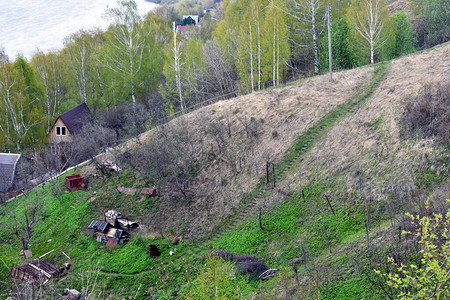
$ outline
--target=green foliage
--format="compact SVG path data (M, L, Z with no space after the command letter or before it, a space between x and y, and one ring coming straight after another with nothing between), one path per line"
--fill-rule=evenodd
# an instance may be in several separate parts
M344 281L333 281L332 283L328 284L326 289L321 295L320 299L328 300L337 299L346 299L350 300L352 299L356 300L365 299L384 299L383 297L374 293L371 283L362 278L356 276L351 278Z
M450 40L450 0L428 0L423 2L423 7L421 15L423 19L426 38L426 44L430 47Z
M27 147L37 147L40 143L43 133L41 129L42 121L42 114L38 99L41 95L41 89L37 83L33 71L24 58L18 57L14 64L7 62L0 62L0 114L3 116L0 119L0 149L4 152L18 152Z
M197 278L191 283L189 283L182 288L181 293L181 297L184 299L202 300L213 299L238 299L245 298L251 291L248 286L246 280L235 275L231 263L226 262L214 255L211 255L206 261L205 266L201 269Z
M413 52L415 49L416 40L415 33L412 28L412 25L407 15L404 11L401 10L397 12L387 20L388 25L386 26L391 26L393 33L388 39L386 45L384 46L387 58L396 58Z
M411 220L411 222L415 228L415 232L403 232L403 234L414 234L418 241L421 248L420 253L423 255L419 264L412 263L408 265L401 264L397 265L392 257L387 260L395 267L396 272L384 274L377 270L374 272L387 277L387 284L391 287L399 291L399 297L402 299L447 299L450 295L450 239L449 235L450 223L450 208L445 215L437 214L430 216L424 216L414 215L407 213Z
M349 48L350 40L352 37L350 33L350 28L346 19L347 18L343 17L331 23L332 33L331 31L332 57L333 68L335 71L339 70L352 68L355 63L354 55ZM320 48L320 54L321 68L323 70L329 70L328 57L328 37L323 37Z
M382 59L382 47L390 33L389 27L384 24L389 15L389 11L385 0L352 0L346 15L352 29L352 35L354 38L355 43L351 43L352 51L358 59L358 63L362 65L368 63L372 64Z

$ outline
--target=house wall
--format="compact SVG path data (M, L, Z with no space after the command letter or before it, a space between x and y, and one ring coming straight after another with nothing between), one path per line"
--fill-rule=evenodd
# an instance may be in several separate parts
M58 117L57 121L56 121L47 137L48 141L48 143L53 144L57 144L61 142L72 142L73 138L73 137L66 127L66 136L57 136L56 133L56 127L59 126L66 126L60 117Z

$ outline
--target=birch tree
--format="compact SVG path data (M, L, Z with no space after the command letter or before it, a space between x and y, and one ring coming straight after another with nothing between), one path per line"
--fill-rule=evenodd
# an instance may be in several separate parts
M93 99L96 88L95 86L96 68L94 58L96 48L101 46L100 33L96 31L91 31L81 30L71 35L64 41L65 47L65 52L67 55L70 65L70 70L76 84L76 89L79 95L79 99L83 102L90 103Z
M251 0L248 4L245 15L243 17L244 21L238 32L237 57L236 63L241 79L245 85L250 86L252 93L255 87L256 86L259 91L262 87L262 67L263 53L262 46L264 29L263 27L264 23L263 4L261 0Z
M174 72L177 91L180 104L182 112L184 112L185 108L185 103L184 105L183 99L181 81L181 67L183 63L182 64L181 57L181 42L177 41L177 34L176 25L174 21L173 24L173 47L171 51L173 55L173 65L172 67Z
M43 85L45 90L44 105L47 117L46 126L46 132L49 132L52 120L56 116L59 107L63 99L63 86L62 81L63 77L62 72L62 65L60 60L60 56L53 53L44 54L43 52L38 49L34 55L31 62L37 72L37 77Z
M356 31L363 41L368 46L370 53L370 63L373 64L374 62L375 51L384 45L385 40L383 33L384 23L388 16L388 9L384 0L353 0L348 12L348 18L353 25Z
M144 51L147 45L146 38L149 33L144 30L144 24L138 12L136 1L130 0L118 0L119 7L107 9L105 17L112 22L112 27L110 27L109 48L105 53L104 59L100 59L102 65L123 78L125 88L129 90L129 94L131 94L131 100L134 108L136 103L136 94L137 88L140 84L138 75L140 75L144 59Z
M288 33L286 25L286 16L281 9L286 9L286 1L275 0L270 2L266 12L265 25L265 37L263 45L263 49L265 49L264 55L266 59L263 63L265 76L263 76L264 81L271 79L274 86L279 85L280 83L280 74L283 70L283 67L288 59L290 54L288 39Z
M320 61L319 58L319 41L324 31L326 16L325 5L319 0L293 0L291 3L291 7L283 10L286 14L293 18L296 22L292 23L290 28L292 33L291 42L293 46L309 49L312 53L314 69L314 73L315 75L319 74Z
M23 148L36 142L34 133L36 133L40 122L40 117L37 100L30 100L26 92L27 88L24 78L20 72L10 63L6 61L0 61L0 113L2 117L0 119L0 141L3 140L2 148L6 151L15 151L19 152Z

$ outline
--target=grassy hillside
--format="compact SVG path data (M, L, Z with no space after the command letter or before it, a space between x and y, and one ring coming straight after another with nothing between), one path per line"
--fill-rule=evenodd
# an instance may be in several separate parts
M283 88L263 91L220 102L183 116L134 139L104 155L101 160L116 160L124 170L119 175L103 176L92 164L77 170L88 178L90 190L71 193L58 191L58 183L49 184L0 208L0 257L4 263L0 268L1 294L6 295L12 290L30 292L32 288L13 281L8 277L8 268L23 262L18 239L12 234L13 212L21 223L24 210L41 202L39 217L29 244L35 258L55 248L46 258L59 265L69 260L63 253L69 255L73 268L68 275L34 290L35 295L61 294L64 288L83 289L95 299L170 299L174 298L205 299L241 299L262 298L382 299L395 295L372 270L376 268L389 268L385 258L394 252L407 261L418 257L412 240L399 237L399 226L409 227L403 216L406 211L420 210L426 198L432 197L435 207L444 206L449 191L448 178L449 144L434 137L408 133L402 120L407 102L422 92L425 84L440 84L444 93L450 84L449 44L430 51L374 66L337 73L331 84L326 76L314 77ZM129 242L114 249L101 249L86 228L92 219L103 219L103 212L114 208L141 224ZM217 248L238 254L259 257L268 267L279 269L276 277L263 281L240 272L241 265L211 256ZM116 189L118 185L136 188L153 185L160 191L157 198L120 194ZM158 259L147 255L148 244L157 244L162 254ZM295 258L303 258L296 277L289 263ZM182 242L175 247L170 242L174 236L182 236ZM269 183L265 177L267 161L269 165Z

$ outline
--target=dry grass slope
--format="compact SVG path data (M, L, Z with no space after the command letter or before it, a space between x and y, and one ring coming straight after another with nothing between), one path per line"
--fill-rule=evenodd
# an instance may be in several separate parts
M192 152L198 153L211 150L215 155L215 161L204 167L188 187L193 199L189 204L179 206L176 210L164 209L164 187L160 210L160 217L139 221L150 228L157 222L164 223L164 231L188 237L204 234L222 219L230 214L239 203L243 194L251 191L264 173L266 161L277 162L302 133L369 83L373 73L373 68L368 67L336 73L334 82L329 83L327 75L311 78L295 85L279 89L272 89L222 101L183 116L165 126L166 130L182 126L193 135ZM325 180L332 177L344 181L348 192L359 188L368 197L384 199L393 195L397 197L409 197L414 187L413 165L422 164L436 153L436 147L432 140L403 141L399 134L398 120L402 113L402 101L409 95L415 95L425 83L448 81L450 77L449 44L431 51L393 61L389 75L368 102L355 113L345 118L332 129L313 148L302 163L289 174L279 185L284 192L299 188L301 184L306 184L311 176L318 180ZM213 135L204 135L204 128L211 122L218 122L230 130L231 135L225 137L229 146L226 153L220 152ZM161 130L155 129L140 136L139 141L143 144L156 138ZM257 133L250 143L244 138L249 123L256 124ZM119 147L117 152L132 151L139 145L133 140ZM272 193L269 203L277 203L285 197L278 193Z

